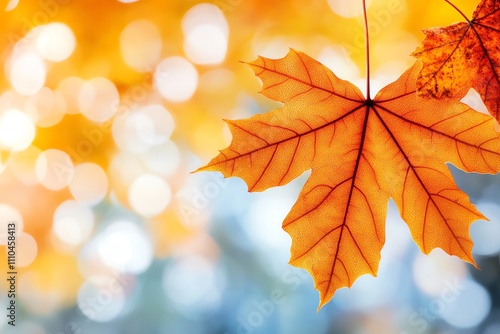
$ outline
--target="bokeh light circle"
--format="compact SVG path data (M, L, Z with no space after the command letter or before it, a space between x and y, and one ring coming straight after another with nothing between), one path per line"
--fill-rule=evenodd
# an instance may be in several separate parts
M157 104L153 104L144 107L139 110L139 113L144 116L143 121L136 124L136 131L141 139L147 144L152 146L161 144L171 137L174 127L174 120L170 113L161 105Z
M473 280L467 280L459 285L451 287L448 287L449 291L448 296L450 301L448 304L443 299L444 306L444 310L442 313L442 318L451 325L458 328L470 328L479 325L486 317L489 313L491 308L491 300L490 296L485 288Z
M340 16L347 18L355 17L363 15L363 10L362 3L360 2L340 0L328 0L328 4L334 13ZM367 0L366 4L367 10L373 1L371 0Z
M120 48L122 56L126 64L138 71L151 71L152 67L160 60L161 50L162 46L161 35L156 26L152 22L145 20L137 20L128 24L121 33L120 38Z
M38 157L36 163L36 174L39 181L42 185L51 190L59 190L67 186L74 176L74 166L69 155L65 152L55 149L49 149L42 152Z
M25 105L26 113L33 119L38 127L48 128L57 124L63 119L66 109L66 102L63 95L57 91L53 91L46 87L44 87L35 94L27 98Z
M118 316L118 315L123 308L125 303L125 297L123 288L117 287L117 285L113 278L102 278L98 277L87 281L82 285L78 293L78 306L83 314L90 320L102 323L111 321Z
M10 71L10 80L14 89L21 94L26 95L32 95L39 91L45 83L46 77L46 67L44 62L39 55L32 52L24 52L26 53L21 53L13 59Z
M460 281L465 279L467 273L467 269L463 261L455 257L450 256L442 250L438 248L433 250L428 256L421 253L416 254L415 260L413 264L413 272L414 280L418 288L425 293L431 296L439 296L447 281Z
M198 75L197 71L193 65L183 57L175 56L164 59L159 63L155 71L154 78L154 83L162 96L167 100L173 102L182 102L191 98L196 90L198 83Z
M54 214L52 230L57 238L66 244L73 246L79 245L87 240L93 230L95 219L93 211L88 207L73 200L67 200L59 205Z
M79 202L89 205L95 205L102 201L106 194L108 189L108 179L106 173L99 165L92 163L84 163L77 166L74 171L74 175L69 184L69 189L74 198Z
M63 23L51 23L41 27L37 37L36 43L37 49L41 56L47 60L55 62L59 62L68 58L74 51L76 44L76 39L70 27Z
M169 299L182 311L191 316L195 316L207 312L214 311L219 307L221 296L221 291L223 284L214 265L202 257L196 256L191 256L179 259L170 267L166 267L163 276L162 284L164 291Z
M150 174L144 174L135 179L129 188L128 195L129 202L134 211L145 217L150 217L158 215L165 210L171 198L171 191L169 186L165 180L158 176Z
M151 263L153 258L153 251L151 241L144 231L134 224L127 221L119 221L112 224L104 231L99 235L96 241L98 253L103 262L110 268L123 273L139 274L147 269Z
M200 3L190 8L184 15L182 21L182 28L184 35L186 35L195 28L202 25L212 25L216 26L221 29L225 36L228 36L229 32L228 24L223 12L219 7L214 4L208 3Z
M109 169L109 174L110 178L120 185L129 186L135 179L144 173L144 167L141 162L139 158L135 155L125 151L118 151L112 158L110 162Z
M148 150L143 156L143 161L150 172L166 177L172 175L176 171L180 164L181 158L181 154L179 149L173 141L169 140L164 143L158 146L153 147Z
M113 82L106 78L98 77L84 82L78 94L78 105L82 114L90 120L97 122L104 122L111 118L115 113L118 107L120 99L118 90L117 89Z
M227 50L227 42L228 44L227 36L222 29L215 25L211 24L198 25L186 34L184 45L184 49L188 58L193 62L197 64L208 65L214 65L219 64L224 61Z
M174 120L170 113L162 105L156 104L153 104L132 110L128 117L116 119L113 124L112 131L113 138L118 147L124 150L135 153L143 153L153 146L159 145L167 141L170 137L174 129Z
M17 151L21 151L29 147L35 138L36 128L31 118L25 113L16 109L10 109L0 114L0 145L8 150Z

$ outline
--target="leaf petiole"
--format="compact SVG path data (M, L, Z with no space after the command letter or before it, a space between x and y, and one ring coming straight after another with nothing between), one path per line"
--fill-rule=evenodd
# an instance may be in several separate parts
M449 0L445 0L445 2L446 2L456 10L470 25L471 22L467 16L455 5L450 1Z
M366 62L367 82L366 87L367 85L366 92L366 98L368 101L371 100L370 93L370 58L369 41L368 20L367 15L366 4L366 0L362 0L363 6L364 24L365 34Z

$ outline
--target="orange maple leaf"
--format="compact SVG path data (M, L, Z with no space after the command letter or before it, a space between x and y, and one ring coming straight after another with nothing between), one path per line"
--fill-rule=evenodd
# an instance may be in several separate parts
M385 238L384 225L389 197L393 197L418 246L426 254L438 247L475 265L471 252L473 244L469 236L469 227L474 220L486 218L469 202L467 195L456 186L445 162L449 162L466 171L493 173L500 171L500 136L494 129L494 118L471 109L457 99L433 100L417 97L415 82L422 65L418 62L397 80L380 91L374 99L366 99L356 86L337 77L327 68L305 54L291 50L283 59L260 58L249 64L264 84L262 93L270 98L284 103L284 107L243 120L227 121L234 138L230 145L199 171L221 171L225 177L238 176L246 182L250 191L261 191L270 187L284 185L307 170L312 172L292 209L283 222L283 228L292 238L290 263L310 272L320 293L320 307L329 301L337 289L350 286L362 274L376 275Z
M414 56L423 62L424 66L417 80L417 89L421 95L435 98L439 98L456 96L463 97L469 88L473 88L478 92L489 111L496 119L500 122L500 0L483 0L475 10L471 21L460 10L448 1L465 18L466 22L456 23L446 27L441 27L424 30L426 37L412 54Z

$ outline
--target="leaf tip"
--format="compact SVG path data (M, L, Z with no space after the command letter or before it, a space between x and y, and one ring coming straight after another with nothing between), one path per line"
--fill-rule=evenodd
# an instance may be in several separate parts
M230 129L231 129L234 124L235 124L235 120L226 119L222 119L224 123L225 122L227 124Z
M204 171L204 170L207 166L205 165L203 166L202 166L198 168L195 170L189 172L190 175L191 173L191 175L199 172Z
M478 210L479 215L478 220L483 220L489 222L490 222L490 219L483 214L479 211Z
M301 52L291 47L289 47L289 52L288 50L287 56L292 53L298 56L299 58L301 53Z
M465 261L469 263L475 267L475 269L480 270L481 270L481 269L473 258L472 255L466 260Z
M466 251L463 257L462 255L458 256L458 257L464 261L471 264L472 265L477 269L479 269L479 267L473 257L472 252L472 245L470 250Z
M319 292L320 294L320 299L319 304L317 308L316 312L319 313L319 311L330 301L325 298L327 296L322 295L321 291Z

